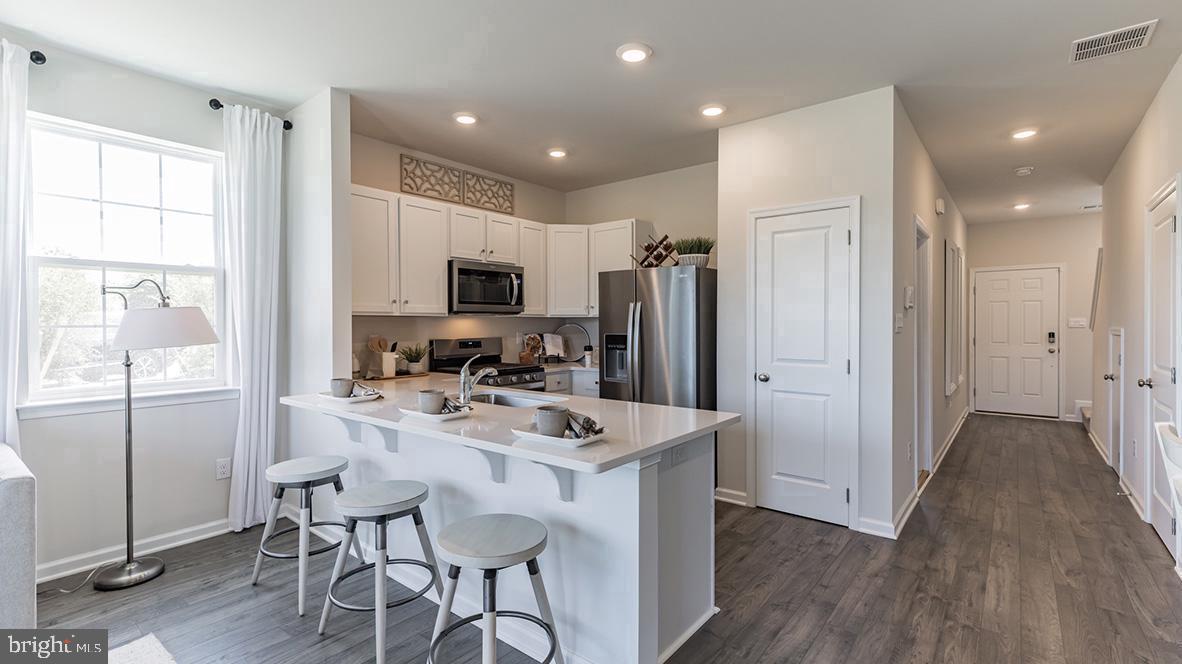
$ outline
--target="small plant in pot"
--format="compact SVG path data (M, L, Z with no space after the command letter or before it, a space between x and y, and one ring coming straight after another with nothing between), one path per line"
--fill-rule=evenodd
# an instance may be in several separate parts
M678 264L699 267L706 267L709 262L709 255L717 242L712 238L702 236L679 239L672 244L678 255Z
M429 347L417 343L411 346L405 346L398 351L401 355L408 363L408 370L410 374L417 374L426 373L426 357L429 351Z

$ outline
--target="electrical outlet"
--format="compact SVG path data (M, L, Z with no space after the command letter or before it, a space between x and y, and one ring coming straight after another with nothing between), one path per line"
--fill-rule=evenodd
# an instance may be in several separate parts
M220 458L215 460L215 480L223 480L231 478L231 458Z

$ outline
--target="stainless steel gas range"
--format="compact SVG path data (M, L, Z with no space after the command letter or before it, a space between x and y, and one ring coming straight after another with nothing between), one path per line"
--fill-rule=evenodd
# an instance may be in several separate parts
M473 373L482 368L491 367L497 369L497 374L483 378L478 382L483 385L541 391L545 390L545 371L540 365L525 365L502 362L502 339L495 338L431 339L430 367L432 371L459 374L462 366L474 357L471 368Z

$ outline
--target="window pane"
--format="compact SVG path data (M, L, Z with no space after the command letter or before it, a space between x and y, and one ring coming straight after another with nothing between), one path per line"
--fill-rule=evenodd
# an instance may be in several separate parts
M155 153L107 144L102 144L102 197L104 201L151 206L160 206L160 171L159 156Z
M48 266L41 266L38 272L38 296L39 302L38 323L42 328L64 325L102 325L102 296L101 292L102 276L101 269Z
M161 253L161 227L159 210L103 203L103 255L106 260L136 262L159 262Z
M102 328L50 328L41 328L39 382L42 389L49 389L90 384L101 385L103 378Z
M130 354L132 365L132 383L159 381L164 379L163 349L147 349L145 350L132 350ZM122 364L124 356L124 351L110 350L111 343L114 338L117 328L113 327L107 327L106 356L109 369L108 378L108 384L115 382L124 382Z
M179 273L170 271L167 277L168 283L167 290L173 305L178 306L200 306L211 324L216 326L216 318L215 293L216 283L213 275L199 275Z
M33 190L39 193L52 193L94 199L99 197L99 147L96 141L40 130L33 130L31 134L32 174Z
M163 214L163 260L168 263L183 265L214 266L214 237L212 216L166 211Z
M213 163L180 158L162 154L161 172L162 176L162 199L164 208L207 214L213 214Z
M29 250L32 255L86 258L96 258L100 256L100 228L99 205L94 202L55 196L37 195L34 200L32 212L32 239Z
M106 274L106 285L111 286L131 286L143 279L152 279L163 285L163 276L161 272L145 272L126 271L107 269ZM129 308L146 308L158 306L160 301L159 294L155 287L150 284L145 284L132 291L122 291L128 300ZM108 296L107 307L107 324L116 326L121 322L123 309L121 300L116 296Z
M215 370L215 345L166 349L167 363L166 372L168 380L210 379L216 377Z

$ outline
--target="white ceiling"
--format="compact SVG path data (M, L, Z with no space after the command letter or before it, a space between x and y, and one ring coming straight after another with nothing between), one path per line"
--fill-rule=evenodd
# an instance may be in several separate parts
M1035 204L1024 216L1037 217L1070 213L1099 199L1101 183L1182 48L1182 3L1175 0L996 0L987 3L940 0L807 0L656 0L647 2L550 0L412 2L388 0L222 0L147 2L140 0L0 0L0 22L30 31L50 43L198 86L232 91L281 108L292 107L330 84L353 92L353 131L565 191L715 160L715 128L893 84L966 218L971 222L1015 218L1008 205L1023 199ZM1071 40L1153 18L1162 19L1149 49L1082 64L1067 63ZM643 40L655 54L643 65L627 66L614 59L618 44ZM1038 139L1017 146L1007 137L1013 129L1030 125L1043 129ZM719 119L703 119L696 110L710 100L724 103L729 111ZM472 111L482 119L476 127L458 127L450 117L458 110ZM563 146L570 155L559 163L544 155L550 146ZM1011 170L1026 163L1037 167L1035 175L1019 180Z

